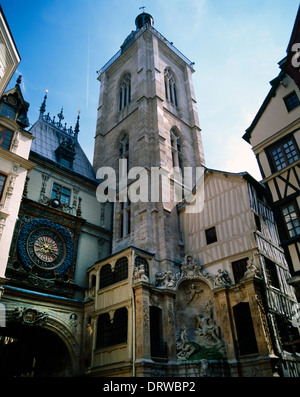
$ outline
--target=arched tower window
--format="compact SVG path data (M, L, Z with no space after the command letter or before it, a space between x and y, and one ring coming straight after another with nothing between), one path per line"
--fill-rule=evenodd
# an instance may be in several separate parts
M125 174L127 174L129 170L129 138L127 134L124 134L121 139L120 141L119 148L119 158L125 160L127 160L127 163L126 168L122 168L121 172L121 176L125 176Z
M123 196L122 199L120 198L119 221L119 226L120 230L119 237L122 238L130 234L131 232L131 220L130 201L127 196L127 199L124 203ZM120 171L120 177L124 177L128 173L129 169L129 136L125 133L122 137L120 141L119 152L119 158L127 161L126 169L122 164Z
M170 139L172 154L172 163L173 167L179 167L183 176L183 160L182 147L181 140L179 136L173 128L170 133Z
M129 138L127 134L124 134L121 139L120 142L119 150L120 158L124 158L128 156L129 146Z
M125 74L121 80L119 87L119 110L121 110L130 103L131 99L131 76L128 72L127 74Z
M119 219L120 223L120 238L122 238L128 236L131 232L131 209L130 205L131 203L129 199L128 198L126 202L121 202L120 205Z
M171 102L171 104L175 105L176 107L178 106L177 91L174 77L172 71L169 69L171 68L166 68L164 72L164 77L165 91L166 99Z

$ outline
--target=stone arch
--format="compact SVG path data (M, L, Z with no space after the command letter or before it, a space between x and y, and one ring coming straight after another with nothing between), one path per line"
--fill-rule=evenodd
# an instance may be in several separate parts
M76 319L68 324L57 317L53 312L46 310L42 312L33 307L28 307L14 306L7 308L7 323L5 328L0 328L0 336L2 344L2 352L0 362L0 368L9 376L49 377L66 376L70 377L78 375L80 368L79 355L80 351L79 344L72 331ZM3 359L6 363L3 366ZM69 319L71 321L71 311Z

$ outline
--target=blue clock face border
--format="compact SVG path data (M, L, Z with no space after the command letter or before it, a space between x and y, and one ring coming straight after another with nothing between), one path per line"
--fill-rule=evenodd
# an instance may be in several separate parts
M66 274L73 264L73 241L68 231L62 226L46 219L34 219L24 224L20 231L17 245L18 255L25 269L40 277L48 279L59 278Z

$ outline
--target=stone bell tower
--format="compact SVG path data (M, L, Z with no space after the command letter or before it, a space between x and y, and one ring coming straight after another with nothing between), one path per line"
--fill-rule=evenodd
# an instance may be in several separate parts
M162 269L167 269L175 261L183 258L184 250L176 204L173 194L175 186L172 170L176 167L183 171L187 167L200 167L204 165L204 156L192 79L193 63L189 60L153 27L154 21L150 14L143 12L135 20L136 30L131 32L122 45L118 53L98 72L101 85L97 119L94 159L94 169L100 170L98 176L114 183L114 179L104 176L103 167L109 167L116 172L116 200L114 208L113 241L112 254L130 246L134 246L154 254ZM160 170L160 174L167 174L171 172L170 189L164 178L160 178L160 194L158 199L153 190L153 181L157 182L157 174L153 175L153 169ZM140 200L133 199L129 192L135 194ZM126 181L127 191L121 187Z

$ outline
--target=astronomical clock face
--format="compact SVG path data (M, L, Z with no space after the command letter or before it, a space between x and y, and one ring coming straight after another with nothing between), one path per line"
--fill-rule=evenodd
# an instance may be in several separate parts
M33 273L44 278L54 278L62 276L68 271L72 264L73 254L73 245L71 237L65 228L50 221L42 219L36 219L25 224L20 231L18 242L18 254L25 268L32 270Z

